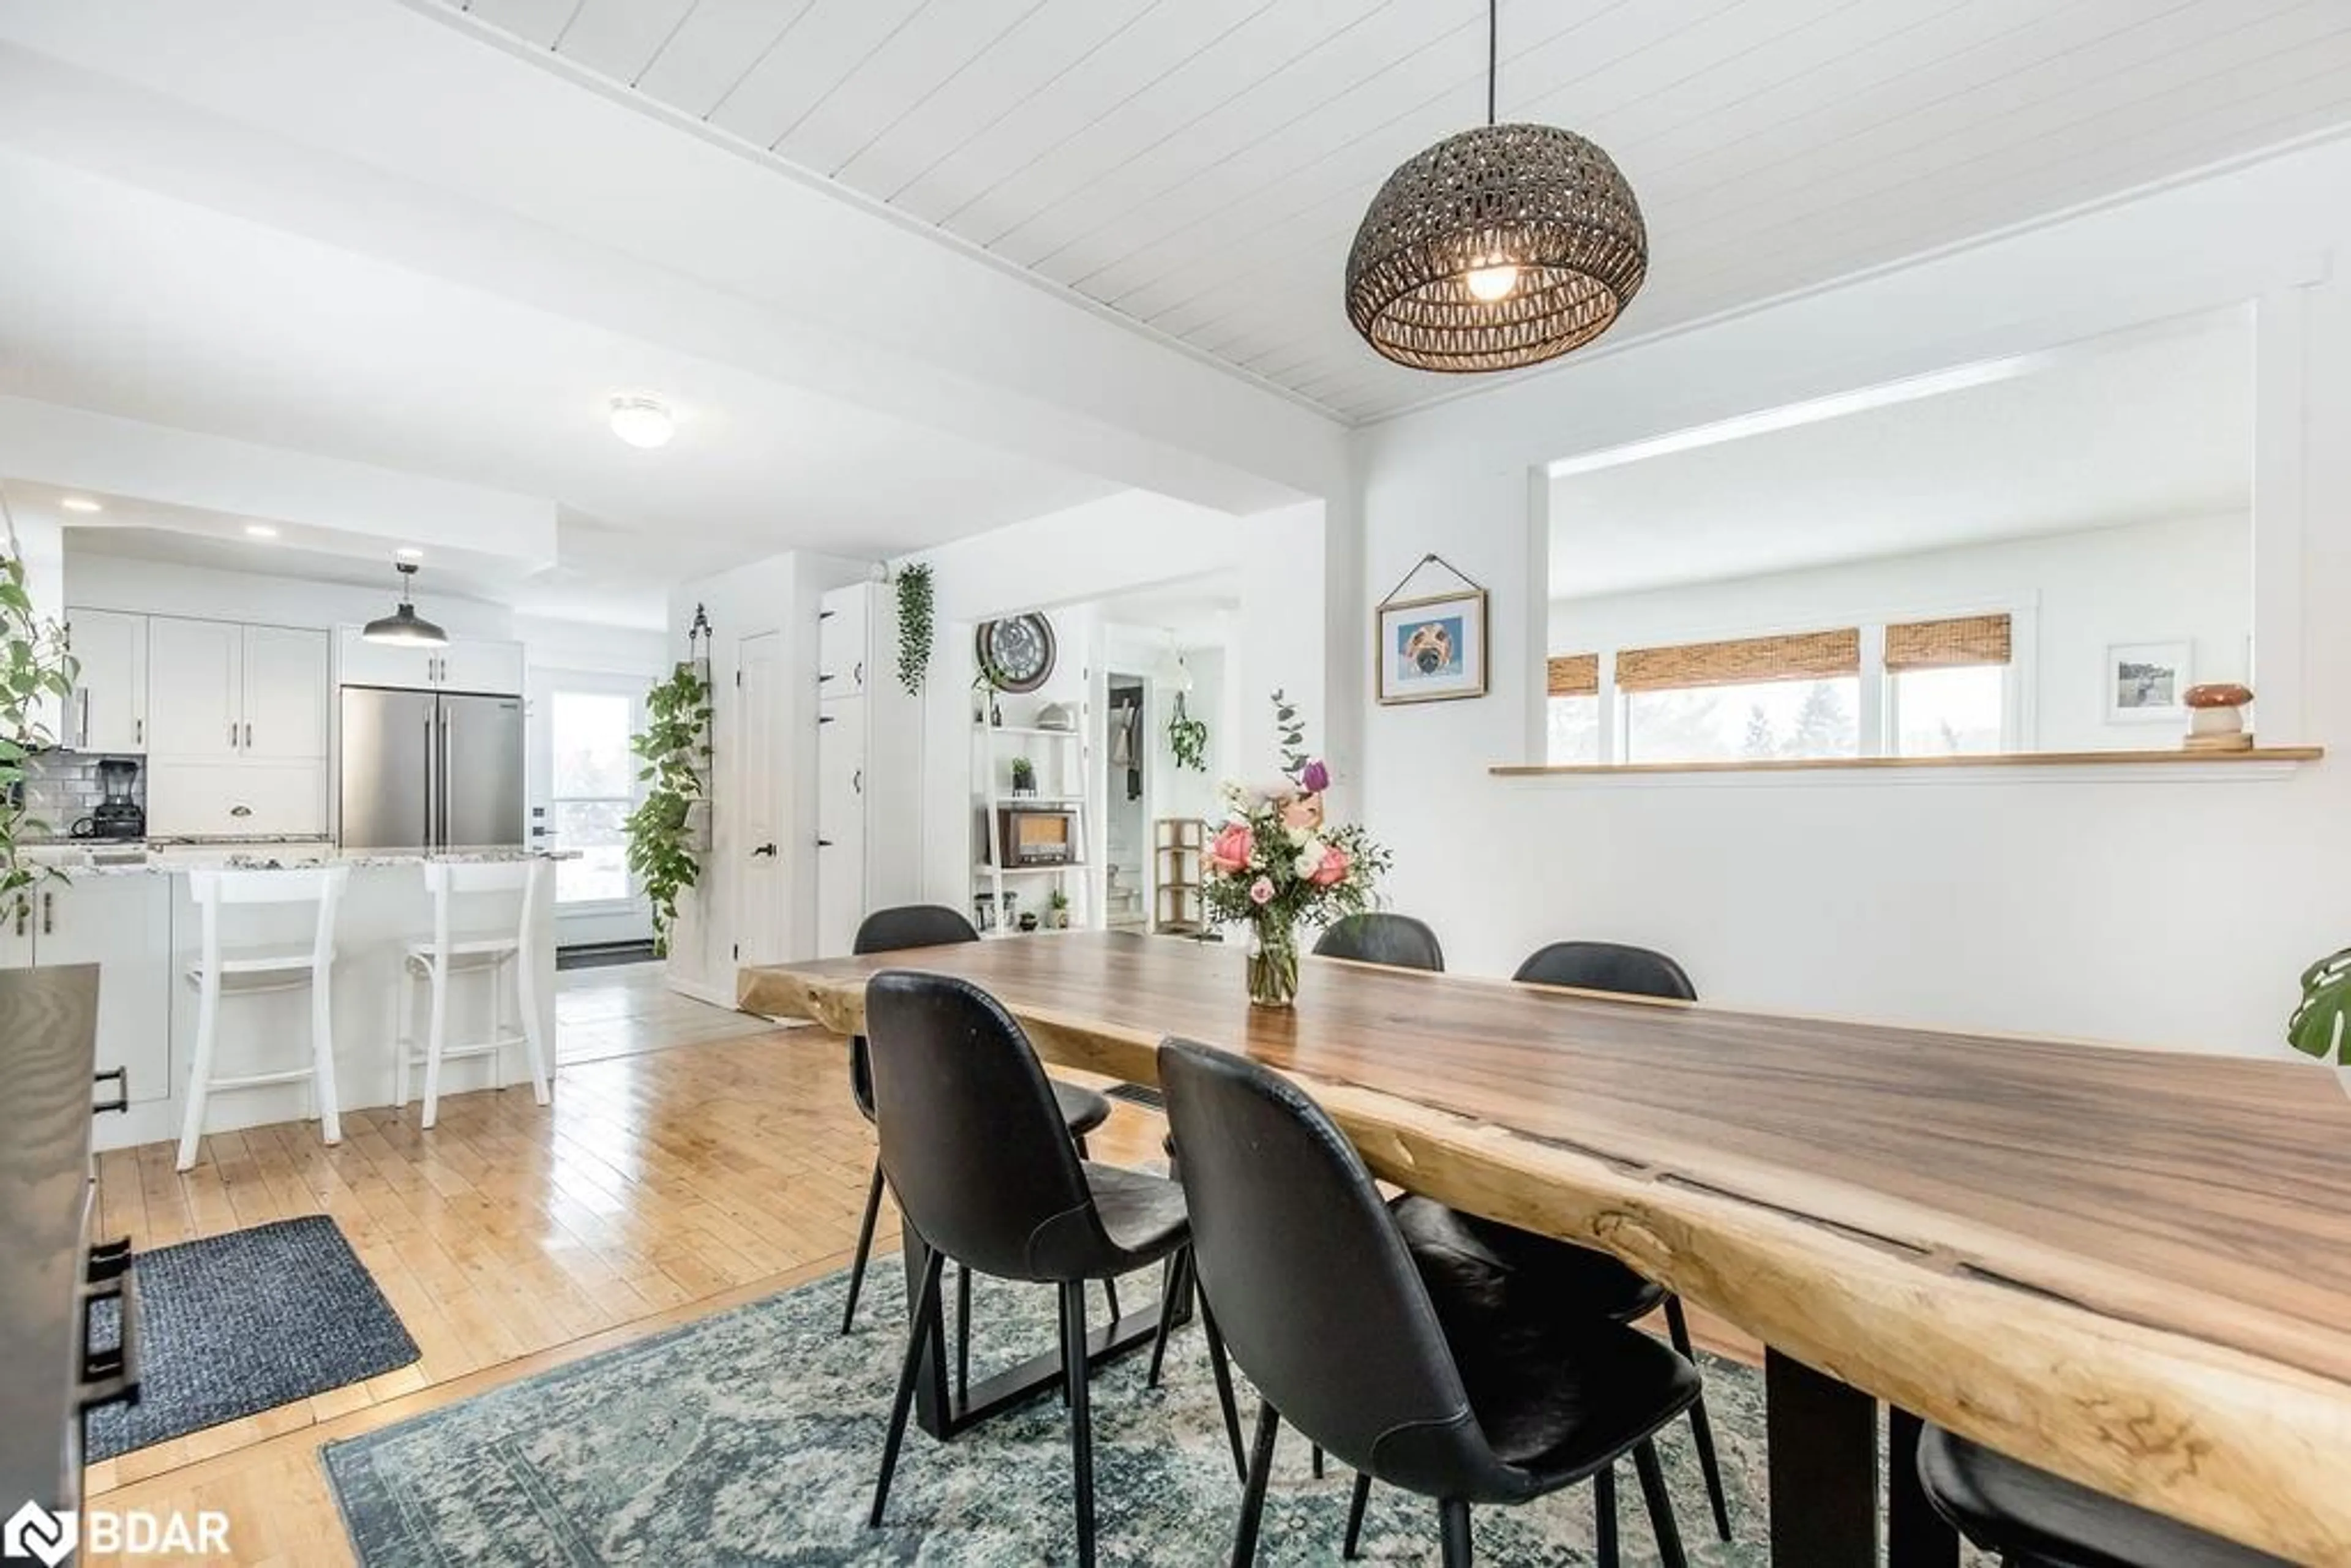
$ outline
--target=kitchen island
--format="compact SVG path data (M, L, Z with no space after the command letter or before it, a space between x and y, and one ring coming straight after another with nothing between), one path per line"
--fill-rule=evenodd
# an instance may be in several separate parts
M202 941L187 873L201 869L266 869L339 864L352 871L339 910L331 998L338 1097L344 1111L392 1103L402 956L408 943L430 938L433 912L421 868L429 862L475 863L569 857L508 847L342 851L320 840L132 845L60 844L27 851L27 858L57 868L65 879L37 883L0 924L0 969L96 962L100 967L98 1060L100 1070L126 1069L128 1111L99 1118L98 1146L110 1148L176 1138L196 1030L196 989L188 977ZM309 999L306 990L227 997L222 1006L216 1070L224 1076L300 1066L308 1053ZM309 1086L296 1083L214 1093L207 1115L207 1133L317 1116ZM527 945L552 1074L554 932L551 887L538 910ZM444 1093L483 1088L501 1080L528 1094L528 1066L513 1048L495 1063L487 1057L447 1062ZM490 998L485 977L460 972L452 982L449 1030L453 1043L490 1034ZM307 946L312 935L306 911L237 911L238 941ZM513 1032L512 995L503 1002Z

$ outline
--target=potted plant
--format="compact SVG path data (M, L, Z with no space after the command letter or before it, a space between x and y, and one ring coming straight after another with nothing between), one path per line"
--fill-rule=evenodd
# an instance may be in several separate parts
M5 665L0 665L0 907L17 908L29 885L44 880L66 880L60 868L26 863L19 852L23 839L46 835L47 825L28 816L24 800L26 759L56 743L47 725L47 707L68 700L78 671L64 628L38 615L26 583L26 569L10 521L8 555L0 559L0 639L5 645Z
M1357 825L1331 826L1325 821L1322 797L1331 780L1326 765L1303 752L1303 727L1294 708L1278 690L1273 696L1286 772L1275 782L1264 785L1228 782L1222 787L1228 816L1203 856L1205 904L1214 918L1246 925L1249 930L1247 980L1251 1005L1284 1009L1294 1002L1299 978L1297 929L1301 921L1325 924L1374 906L1377 881L1390 864L1389 853Z
M632 749L643 763L638 777L648 788L640 804L625 821L628 866L643 887L652 908L655 952L665 956L681 893L698 883L699 855L708 850L709 805L705 770L713 751L708 728L714 713L707 660L693 659L676 665L671 676L647 693L647 729L631 739Z
M2345 1054L2346 1022L2351 1022L2351 947L2316 961L2301 975L2302 998L2288 1022L2287 1043L2323 1062L2332 1061L2351 1089L2351 1058Z
M1070 925L1070 900L1066 891L1057 887L1049 894L1049 925L1052 929L1066 930Z
M1174 698L1166 732L1171 752L1178 768L1198 772L1206 772L1208 727L1204 721L1187 715L1185 694L1178 692Z
M1011 795L1016 799L1032 798L1037 793L1035 769L1030 759L1022 757L1013 758L1010 763Z
M904 689L911 695L920 695L925 685L933 647L935 629L935 589L931 566L925 562L900 566L892 579L895 592L898 638L897 674Z

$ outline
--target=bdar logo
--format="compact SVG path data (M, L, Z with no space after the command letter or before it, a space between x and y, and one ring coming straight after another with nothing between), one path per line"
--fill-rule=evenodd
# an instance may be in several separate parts
M78 1520L74 1513L54 1514L34 1500L27 1500L0 1529L0 1555L8 1558L34 1558L53 1568L72 1552L76 1544Z

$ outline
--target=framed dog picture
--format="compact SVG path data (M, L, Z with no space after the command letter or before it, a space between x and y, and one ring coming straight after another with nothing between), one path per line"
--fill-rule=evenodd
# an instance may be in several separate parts
M1484 696L1488 688L1488 597L1485 590L1475 588L1449 594L1383 603L1378 610L1377 693L1381 704L1399 704Z

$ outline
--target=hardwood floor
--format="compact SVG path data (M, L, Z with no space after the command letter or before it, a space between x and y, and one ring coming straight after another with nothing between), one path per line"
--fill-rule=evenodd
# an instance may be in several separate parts
M528 1087L447 1097L434 1132L389 1109L346 1113L342 1145L325 1148L312 1122L211 1135L197 1167L179 1176L164 1143L101 1155L99 1193L106 1235L130 1235L141 1250L296 1215L331 1214L423 1352L419 1363L372 1380L89 1467L90 1501L113 1510L225 1511L235 1563L317 1565L350 1563L350 1552L316 1454L319 1447L821 1275L849 1261L873 1155L872 1135L847 1096L844 1040L811 1028L788 1029L672 996L638 969L568 972L559 1007L560 1073L551 1108L535 1106ZM1092 1139L1098 1158L1138 1165L1156 1158L1165 1121L1155 1113L1117 1101L1112 1121ZM883 1267L896 1265L896 1219L886 1205L875 1248ZM1701 1322L1700 1337L1737 1354L1752 1352L1732 1333Z

